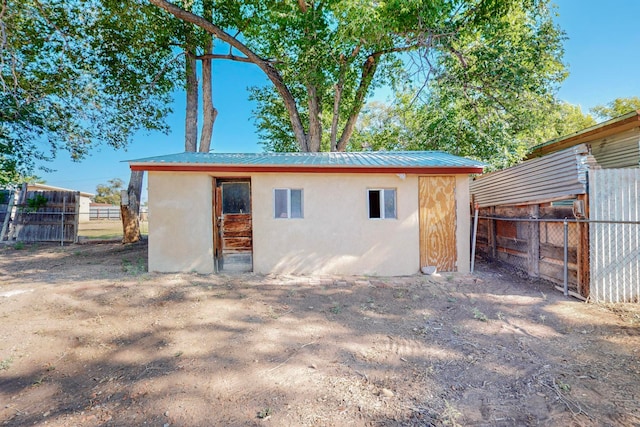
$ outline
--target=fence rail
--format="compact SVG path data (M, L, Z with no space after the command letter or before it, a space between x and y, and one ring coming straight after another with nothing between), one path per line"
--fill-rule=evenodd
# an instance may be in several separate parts
M104 219L111 220L119 220L121 217L121 212L120 207L90 207L89 218L91 220L100 220Z

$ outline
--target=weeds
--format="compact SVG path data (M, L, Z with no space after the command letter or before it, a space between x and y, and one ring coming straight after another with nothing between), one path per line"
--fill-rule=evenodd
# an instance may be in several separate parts
M457 427L462 425L458 423L458 420L462 415L457 409L446 400L445 401L445 408L441 415L442 417L443 424Z
M131 261L127 259L123 258L122 261L122 270L126 273L133 276L137 276L145 273L146 271L145 262L143 258L138 258L136 261L135 266Z
M395 291L394 290L393 297L397 299L401 299L405 297L407 293L408 292L404 289L399 289Z
M571 391L571 387L569 384L565 383L561 380L560 379L556 379L555 382L556 386L565 393L567 393Z
M340 304L336 303L329 309L330 312L336 315L341 313L342 309L342 307Z
M14 244L13 247L16 250L23 250L25 248L25 244L22 242L18 242Z
M476 307L474 307L473 310L473 315L474 319L484 322L488 321L488 317L483 313Z
M13 358L10 357L10 358L5 359L0 361L0 371L7 370L8 370L13 362Z
M257 413L257 417L261 419L265 419L271 416L273 412L271 408L268 407L262 410Z

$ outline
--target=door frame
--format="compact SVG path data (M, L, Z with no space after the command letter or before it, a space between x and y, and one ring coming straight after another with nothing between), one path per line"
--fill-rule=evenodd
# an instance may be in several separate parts
M457 209L457 195L458 187L455 175L427 175L418 177L419 233L419 254L420 268L433 264L434 259L440 264L436 265L438 271L448 271L453 272L458 270L458 256L457 233L458 226ZM428 187L436 179L445 179L452 187L450 197L452 203L447 203L447 210L443 215L436 199L428 197L443 189L438 188L434 189ZM431 237L440 238L436 246L442 249L441 253L432 254L430 242ZM448 216L452 220L440 228L441 233L435 233L431 236L432 229L442 223ZM427 206L429 202L434 203L434 206ZM447 188L445 194L449 193L451 189Z
M214 272L217 273L221 271L219 262L223 255L223 239L221 233L221 228L223 216L222 207L222 184L232 182L245 182L249 183L250 193L252 188L252 180L250 176L226 177L220 177L212 176L212 213L213 235L213 250ZM251 259L253 259L253 220L251 223L252 234L251 241ZM253 215L253 197L250 195L251 210L251 215Z

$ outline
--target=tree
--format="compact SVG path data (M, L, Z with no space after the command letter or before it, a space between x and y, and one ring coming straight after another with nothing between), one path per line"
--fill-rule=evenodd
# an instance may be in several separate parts
M266 149L292 149L290 140L294 139L298 151L345 150L355 129L358 117L367 97L375 87L405 78L407 55L413 52L417 66L408 77L423 86L432 78L441 82L442 95L447 84L457 85L458 92L472 99L477 96L487 109L500 109L500 101L508 97L513 100L523 93L549 97L554 85L565 75L561 61L561 34L551 21L547 0L517 1L420 1L358 2L339 0L329 2L258 0L240 2L222 0L215 3L214 21L163 0L148 0L182 20L198 25L231 47L232 51L224 58L249 62L258 66L273 83L273 87L253 90L253 98L258 101L257 119L261 134L270 140Z
M580 107L563 102L555 102L550 105L542 103L526 122L518 127L510 125L509 121L499 116L479 115L471 108L459 108L459 104L439 105L437 99L429 98L426 104L415 98L414 92L395 95L393 104L374 102L367 105L360 118L352 143L352 148L359 150L440 150L476 158L489 163L492 168L501 168L519 161L529 147L575 132L595 124L595 120L589 115L583 114Z
M87 12L101 9L87 6L94 3L86 1L80 2L25 0L5 0L0 5L0 84L3 90L0 94L0 160L3 180L14 179L18 175L29 175L35 168L37 162L54 157L60 149L68 151L74 160L81 160L98 144L105 144L116 148L125 146L136 132L143 129L164 131L168 129L162 120L170 110L169 105L171 87L151 84L151 79L131 79L130 67L120 67L118 79L114 79L116 67L102 59L100 48L109 45L107 40L99 39L91 29L95 28L96 14ZM158 67L153 51L149 50L149 63ZM149 70L144 70L147 77L155 74Z
M117 178L109 179L107 184L101 184L97 185L96 190L96 195L94 198L94 202L99 203L105 203L115 205L119 205L121 200L121 192L125 183L121 179Z
M624 98L617 98L605 105L598 105L590 109L592 113L602 120L608 120L640 109L640 98L636 96L632 97Z
M182 87L186 94L185 135L185 151L209 152L217 111L213 104L211 55L213 51L213 37L196 26L175 19L161 10L142 1L108 0L93 0L100 6L92 31L96 35L95 39L109 41L102 46L93 47L101 52L99 62L109 68L114 81L118 79L121 68L134 70L134 79L150 79L153 84L171 88ZM143 171L132 171L127 190L127 197L121 207L124 234L123 243L133 243L140 239L138 216L143 175ZM183 7L193 8L211 19L213 1L204 0L200 3L188 1L182 3ZM198 134L199 105L202 105L203 121L199 139ZM151 58L160 69L152 69L147 63ZM201 61L201 75L199 79L197 61ZM200 104L200 84L202 89L202 104Z

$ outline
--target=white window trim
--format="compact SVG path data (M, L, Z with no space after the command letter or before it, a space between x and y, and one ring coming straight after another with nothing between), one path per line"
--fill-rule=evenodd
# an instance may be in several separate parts
M397 219L398 215L397 210L397 195L398 193L396 188L367 188L367 213L368 219L373 220L380 220ZM385 211L385 190L393 190L395 193L394 213L396 216L388 218L385 216L386 212ZM380 195L380 204L379 208L380 212L380 218L374 218L370 216L371 212L370 200L369 193L372 191L378 191Z
M303 189L299 188L273 188L273 204L274 208L273 211L273 215L274 219L304 219L304 193ZM278 216L276 210L276 205L275 201L276 195L276 191L282 191L284 190L286 191L287 211L287 216L285 217ZM291 217L291 190L297 190L301 192L300 208L301 216L294 218Z

